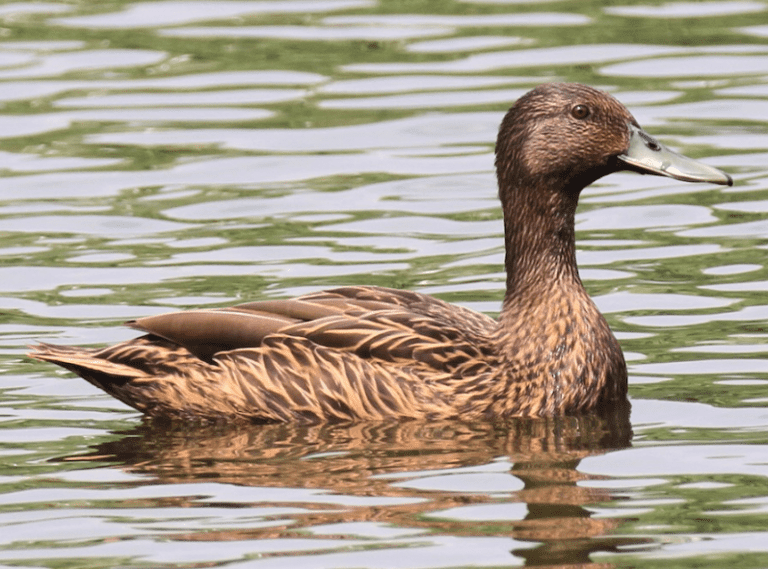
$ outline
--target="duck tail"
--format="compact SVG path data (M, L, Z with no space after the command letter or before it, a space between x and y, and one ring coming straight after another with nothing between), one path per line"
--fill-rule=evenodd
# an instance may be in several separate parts
M134 367L105 359L97 356L98 350L92 350L85 348L40 343L32 346L28 356L39 360L56 364L75 373L97 387L134 407L134 405L125 401L124 392L125 385L133 380L149 377L145 372Z

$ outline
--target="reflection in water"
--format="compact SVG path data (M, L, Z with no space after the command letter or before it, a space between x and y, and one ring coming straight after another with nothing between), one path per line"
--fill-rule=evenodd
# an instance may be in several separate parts
M283 492L273 501L307 508L286 522L260 529L224 529L186 533L176 539L195 541L222 541L252 539L288 539L313 531L314 525L341 538L350 525L371 522L430 532L419 538L419 544L441 535L465 537L506 536L520 543L510 554L524 558L528 566L589 564L592 552L611 551L629 540L607 536L620 523L618 519L594 518L586 506L614 499L607 489L579 486L578 482L592 478L576 470L582 458L630 446L631 432L628 406L605 418L594 416L517 420L496 424L430 423L414 422L316 426L279 424L244 427L210 426L191 429L148 420L134 430L119 433L122 438L96 446L89 454L69 457L65 461L117 462L126 472L154 477L141 484L219 484L243 487L244 502L224 504L217 500L218 507L264 507L263 497L248 504L246 487L293 489L293 494ZM319 501L298 490L309 488L322 490ZM403 543L389 539L378 547L402 547ZM514 505L524 504L528 511L522 516ZM190 497L187 507L199 505Z

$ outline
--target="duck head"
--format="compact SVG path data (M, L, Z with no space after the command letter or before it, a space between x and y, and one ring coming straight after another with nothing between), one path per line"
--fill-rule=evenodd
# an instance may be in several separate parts
M606 93L584 85L551 83L539 86L519 99L506 115L500 129L496 150L496 161L502 201L507 190L519 186L560 189L577 198L582 189L600 177L619 170L627 170L669 177L690 182L707 182L732 186L732 177L716 169L672 151L641 129L636 120L622 104Z

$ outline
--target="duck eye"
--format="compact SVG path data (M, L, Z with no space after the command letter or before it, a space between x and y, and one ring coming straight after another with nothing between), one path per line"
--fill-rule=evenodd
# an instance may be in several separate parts
M587 118L590 114L590 110L587 106L582 104L577 104L579 105L574 106L571 111L571 115L575 118L580 120Z

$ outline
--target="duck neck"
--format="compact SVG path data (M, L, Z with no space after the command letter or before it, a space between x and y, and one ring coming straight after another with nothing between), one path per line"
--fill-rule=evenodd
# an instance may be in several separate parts
M574 217L578 199L578 189L571 191L568 187L563 191L538 191L542 188L551 188L550 180L542 180L532 188L530 184L516 183L501 193L504 213L506 255L505 259L506 277L506 291L503 312L514 309L515 304L535 302L548 303L547 294L563 288L583 290L578 272L575 253Z

